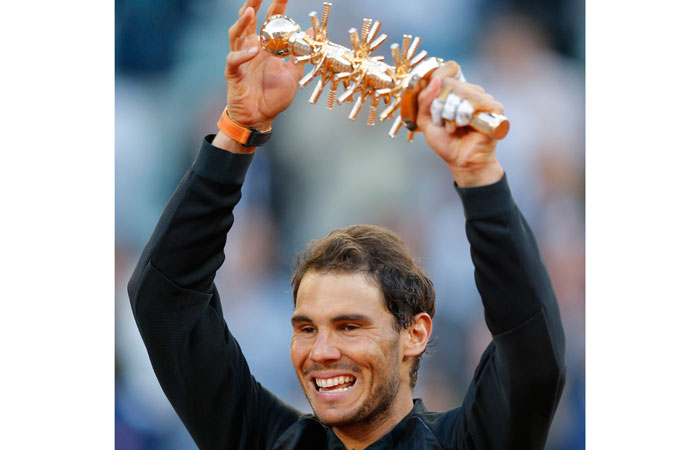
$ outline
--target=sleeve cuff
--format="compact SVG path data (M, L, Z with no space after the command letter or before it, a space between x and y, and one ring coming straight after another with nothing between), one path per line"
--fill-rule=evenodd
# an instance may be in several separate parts
M192 170L198 175L211 181L223 184L243 184L248 169L253 159L254 154L237 154L215 147L211 143L215 135L211 134L206 136L203 141L198 155L193 165Z
M466 219L477 219L500 215L514 208L515 204L511 193L505 173L501 180L491 185L476 187L459 187L454 182L454 187L461 199Z

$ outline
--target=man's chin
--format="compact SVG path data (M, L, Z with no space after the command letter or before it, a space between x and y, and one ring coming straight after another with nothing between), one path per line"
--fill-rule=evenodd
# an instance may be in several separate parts
M353 385L350 389L338 392L330 391L320 391L306 392L310 404L316 416L324 425L332 427L337 427L351 424L361 418L359 416L367 407L363 392L359 390L357 385Z
M331 428L342 428L347 426L351 424L345 419L343 418L337 418L333 417L333 418L321 416L317 416L318 420L324 425Z
M338 409L340 408L329 409L324 407L322 408L313 408L316 416L320 422L329 427L342 427L354 424L353 423L356 415L356 411L354 411L350 408L346 408Z
M316 413L316 416L321 423L328 427L335 428L342 428L354 425L358 425L357 415L355 411L346 410L344 411L321 412L321 414Z
M320 422L329 427L336 428L353 427L365 425L369 423L375 423L388 413L389 408L387 407L372 410L370 405L362 404L359 406L356 405L344 407L328 407L328 405L323 405L323 407L312 407L316 416Z

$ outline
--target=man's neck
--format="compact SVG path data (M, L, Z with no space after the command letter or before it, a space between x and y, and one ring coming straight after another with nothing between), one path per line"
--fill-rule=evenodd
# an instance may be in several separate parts
M407 395L398 395L396 401L387 413L377 420L373 420L368 423L364 423L343 427L334 427L332 430L348 450L362 450L388 433L405 417L409 414L413 407L412 394L410 391Z

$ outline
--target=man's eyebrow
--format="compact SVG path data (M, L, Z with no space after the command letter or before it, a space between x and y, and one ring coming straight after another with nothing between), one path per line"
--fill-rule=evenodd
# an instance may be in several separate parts
M331 319L332 322L372 322L369 316L362 314L341 314L343 315L336 316ZM307 316L303 315L294 315L291 319L292 325L296 325L300 323L313 323L313 320Z
M371 320L369 316L362 314L344 314L337 316L333 317L332 322L370 322Z
M310 323L314 322L308 317L303 315L296 315L292 316L291 321L292 325L295 325L299 323L310 322Z

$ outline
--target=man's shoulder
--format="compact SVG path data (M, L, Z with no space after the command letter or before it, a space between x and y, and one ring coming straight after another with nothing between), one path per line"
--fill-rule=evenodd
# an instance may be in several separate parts
M451 444L455 436L455 427L462 425L461 414L462 406L443 412L431 411L427 409L420 398L414 400L414 409L390 432L392 436L391 441L401 443L396 449L423 449L430 450L435 449L452 448Z
M415 417L419 419L423 424L426 427L441 440L447 434L451 434L455 426L459 423L462 407L460 406L443 412L430 411L426 409L422 411L415 411Z

